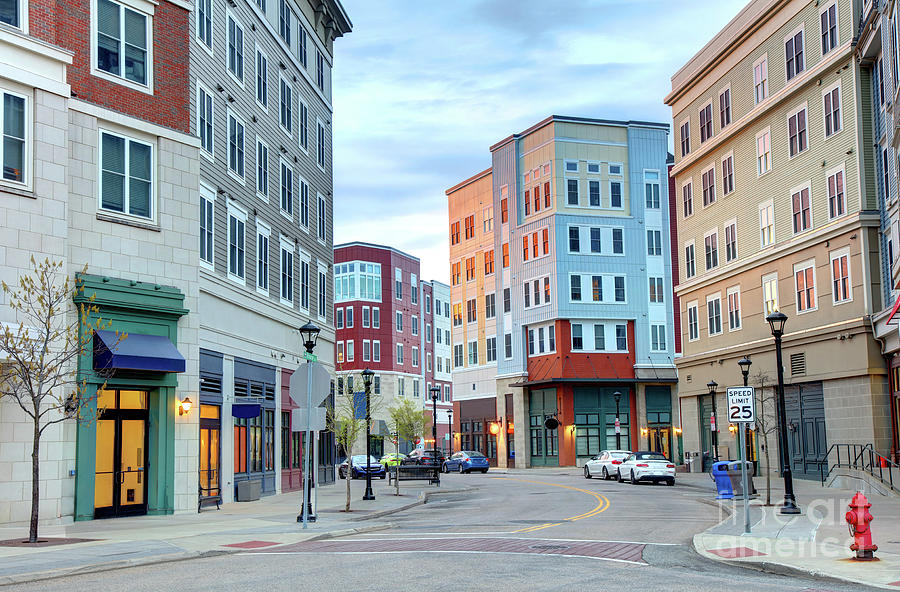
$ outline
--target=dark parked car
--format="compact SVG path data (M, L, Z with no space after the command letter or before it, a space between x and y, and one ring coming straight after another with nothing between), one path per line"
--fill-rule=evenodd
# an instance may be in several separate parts
M367 469L366 455L354 455L349 459L344 461L339 467L338 471L340 479L346 479L348 470L348 460L352 460L351 478L354 479L365 477ZM383 479L387 476L384 466L375 458L371 457L369 465L371 476Z
M436 467L440 468L444 462L445 458L442 451L438 450L428 450L416 449L409 453L406 459L402 461L401 465L416 465Z

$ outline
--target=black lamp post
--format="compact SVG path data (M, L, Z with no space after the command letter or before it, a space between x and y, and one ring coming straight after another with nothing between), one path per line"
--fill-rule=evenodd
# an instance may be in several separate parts
M453 413L452 409L448 409L448 431L449 439L448 437L449 447L449 455L447 456L452 456L453 452L452 451L453 442L452 423L452 417Z
M615 427L616 437L616 446L617 450L621 450L620 415L620 410L619 406L621 397L621 393L617 391L614 394L614 398L616 406L616 423Z
M367 469L366 480L366 489L362 500L374 500L375 496L372 489L370 464L371 466L371 441L370 432L371 428L370 407L370 395L372 378L375 372L367 368L362 371L366 401L366 465ZM352 457L349 463L352 464Z
M738 361L738 364L741 369L743 380L743 386L747 388L750 368L752 361L746 354L742 359ZM743 460L747 461L750 457L748 451L750 441L749 434L749 423L744 426L745 440L745 448L743 452L744 457Z
M777 398L780 456L782 467L782 474L784 482L784 498L783 505L780 510L780 514L800 514L801 512L796 503L793 491L792 474L789 455L785 405L783 365L782 360L782 339L787 316L779 310L767 315L766 319L770 326L771 332L775 340L777 375Z
M301 499L302 510L297 522L303 522L303 527L306 528L308 522L314 522L316 518L312 511L313 465L314 461L311 454L311 432L310 428L311 410L312 373L310 370L307 374L307 418L303 476L304 482L304 498L306 502L305 507ZM313 322L308 322L299 329L303 345L306 351L304 356L309 365L315 360L314 351L320 330Z
M433 405L432 432L434 443L434 450L437 451L436 428L437 421L436 408L436 404L441 390L441 386L432 386L430 389ZM437 479L437 485L440 486L440 470L436 471Z
M718 423L716 399L716 393L718 384L713 380L707 384L712 400L712 412L714 420L711 425L711 433L714 450L714 457L717 462L719 460L718 447Z

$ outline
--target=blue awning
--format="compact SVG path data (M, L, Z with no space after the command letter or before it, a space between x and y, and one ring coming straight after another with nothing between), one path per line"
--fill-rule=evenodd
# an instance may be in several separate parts
M97 330L94 337L94 370L118 369L163 372L185 372L185 360L168 337L143 334L129 333L121 340L114 331Z
M235 418L250 418L259 417L261 409L261 404L232 404L232 416Z

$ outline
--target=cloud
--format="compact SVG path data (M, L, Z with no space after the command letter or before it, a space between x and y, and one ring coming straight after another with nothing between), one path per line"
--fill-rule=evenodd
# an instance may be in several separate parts
M461 0L450 2L341 0L354 24L354 32L335 41L334 97L335 233L337 242L357 240L391 245L422 259L422 278L448 282L447 211L445 189L490 166L489 145L552 114L670 122L671 112L661 101L670 89L670 77L742 8L745 0L609 0L550 2L543 0Z

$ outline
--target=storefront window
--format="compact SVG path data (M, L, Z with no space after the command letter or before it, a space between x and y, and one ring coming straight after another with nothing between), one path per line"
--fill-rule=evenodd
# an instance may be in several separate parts
M282 419L281 424L282 438L282 450L281 461L282 469L289 469L291 466L291 438L290 421L291 413L288 411L281 414Z
M615 429L615 425L616 413L606 413L606 449L617 449L617 441ZM622 448L630 449L629 416L628 412L619 414L620 424L620 438Z
M576 414L575 418L576 428L576 456L587 456L591 457L600 453L600 415L597 413L589 413L587 414Z
M234 474L247 473L247 419L243 418L234 418Z

